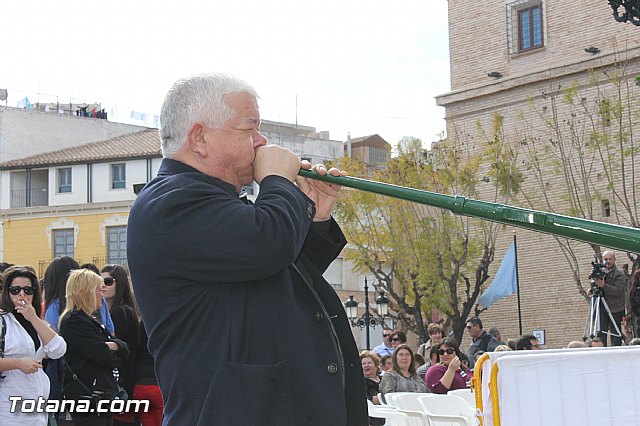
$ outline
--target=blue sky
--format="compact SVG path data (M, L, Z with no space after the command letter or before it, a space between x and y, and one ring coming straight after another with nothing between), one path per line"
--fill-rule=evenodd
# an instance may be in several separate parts
M305 2L280 0L264 1L255 0L219 2L184 0L179 2L119 1L98 3L4 0L0 4L3 37L1 42L0 87L9 89L8 106L15 106L25 95L33 102L59 102L101 102L113 116L114 121L135 122L130 119L131 110L157 115L165 92L177 78L196 73L216 71L238 75L254 86L260 95L261 116L265 119L288 122L297 122L329 131L332 139L345 140L348 131L354 137L377 133L394 145L403 136L420 137L426 145L444 130L444 109L435 105L435 96L449 91L447 0L389 2L376 0L364 1L326 0L322 2Z

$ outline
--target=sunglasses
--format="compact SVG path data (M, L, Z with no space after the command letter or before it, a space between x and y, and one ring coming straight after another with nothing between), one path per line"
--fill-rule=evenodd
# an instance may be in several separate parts
M385 337L385 338L390 336L390 334L384 334L381 336Z
M114 284L115 280L111 277L105 277L103 280L105 285L108 286L112 286Z
M26 295L30 296L34 294L35 289L31 286L22 287L18 286L10 286L9 288L9 292L13 295L19 295L21 291L24 291L25 295Z
M451 355L455 353L455 350L451 348L447 348L449 349L439 349L438 352L441 356L445 354Z

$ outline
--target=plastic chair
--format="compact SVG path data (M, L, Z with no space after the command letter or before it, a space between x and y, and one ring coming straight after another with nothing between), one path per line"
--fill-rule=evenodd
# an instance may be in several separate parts
M396 393L391 393L387 394L389 403L398 409L398 410L408 414L410 423L414 423L418 425L423 425L428 424L428 419L421 406L418 401L418 396L429 395L425 393L405 392L398 392Z
M424 411L427 415L430 426L471 426L475 424L474 410L462 398L452 395L439 395L431 394L418 397L418 401Z
M402 408L396 403L396 399L398 396L405 395L415 396L416 395L423 395L422 393L406 392L389 392L384 395L385 400L387 405L391 406L395 408Z
M460 397L466 401L469 405L471 408L475 410L476 403L474 394L472 393L470 389L457 389L448 392L448 395L454 395Z
M385 426L409 426L407 414L394 409L389 407L378 406L374 404L369 400L367 400L368 404L368 416L376 418L382 418L386 419Z

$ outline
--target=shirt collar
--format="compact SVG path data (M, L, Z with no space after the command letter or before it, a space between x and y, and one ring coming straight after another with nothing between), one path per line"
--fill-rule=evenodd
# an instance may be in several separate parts
M200 179L208 181L213 184L220 187L226 191L237 196L241 195L244 190L239 195L236 190L235 186L218 178L207 175L188 165L179 161L167 158L163 158L163 159L158 172L158 176L165 176L186 173L196 173Z

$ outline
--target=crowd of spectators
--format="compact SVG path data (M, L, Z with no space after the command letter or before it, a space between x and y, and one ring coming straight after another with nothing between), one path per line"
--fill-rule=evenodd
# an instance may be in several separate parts
M51 262L42 280L38 280L35 269L31 267L0 263L0 314L4 338L4 358L0 358L0 405L7 404L9 394L20 394L26 398L79 399L86 397L86 388L100 392L107 398L123 389L130 398L150 400L152 408L146 413L100 414L56 413L56 424L124 425L129 424L160 425L162 420L162 396L155 377L152 358L146 346L146 333L139 314L127 270L119 265L107 265L100 270L93 264L79 265L73 258L61 257ZM475 362L486 352L543 349L536 336L529 333L502 343L500 331L494 326L486 332L480 319L476 317L467 320L466 329L471 341L468 351L464 353L451 333L446 338L443 324L431 323L427 328L428 339L415 350L407 344L407 334L401 330L383 329L381 345L360 354L365 380L367 398L375 404L384 403L384 394L391 392L421 392L446 393L451 390L469 387ZM48 420L46 414L8 413L8 409L0 409L0 423L46 425ZM597 337L572 341L566 345L566 349L604 346L603 339ZM631 299L635 298L640 275L636 273L632 281ZM640 337L629 340L629 345L640 345Z
M0 263L0 351L4 352L0 360L0 424L27 425L127 425L158 426L162 423L163 402L154 371L154 362L146 346L147 338L140 317L127 270L121 265L106 265L101 270L92 264L79 265L74 259L65 256L53 260L45 271L43 279L39 280L33 267ZM145 412L99 413L96 409L88 413L61 411L56 413L38 413L15 410L11 413L8 406L10 395L19 395L24 399L37 399L74 401L93 399L91 404L96 404L98 399L135 398L149 401L149 409Z
M467 352L462 351L452 332L446 338L442 324L431 323L427 328L428 341L419 345L415 353L407 343L406 333L398 330L383 329L383 342L372 350L360 352L367 388L367 396L374 404L385 403L385 393L396 392L426 392L444 394L452 390L468 388L473 375L473 368L480 357L487 352L494 352L524 350L539 350L544 348L534 334L525 334L516 338L507 339L505 344L499 330L494 326L488 332L484 331L482 321L476 317L468 320L466 326L471 342ZM598 336L588 339L577 340L568 343L566 348L603 347L604 343ZM632 338L627 345L640 345L640 338ZM387 360L391 360L391 367L385 366ZM376 419L370 418L371 424L375 425Z

